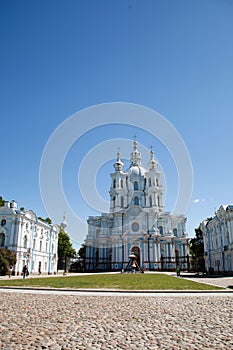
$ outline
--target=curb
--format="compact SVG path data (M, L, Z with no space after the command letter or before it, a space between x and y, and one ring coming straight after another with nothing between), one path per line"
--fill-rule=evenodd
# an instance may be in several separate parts
M23 287L17 286L13 287L9 286L0 286L0 292L2 289L9 290L14 290L37 291L35 290L42 291L50 291L73 292L80 293L78 292L83 292L112 293L126 293L130 294L130 293L134 294L141 293L150 294L155 293L160 294L169 293L173 294L184 293L194 294L199 293L207 294L205 293L215 293L213 294L224 293L229 294L233 293L233 290L228 289L212 290L129 290L107 289L76 289L54 288L45 288Z

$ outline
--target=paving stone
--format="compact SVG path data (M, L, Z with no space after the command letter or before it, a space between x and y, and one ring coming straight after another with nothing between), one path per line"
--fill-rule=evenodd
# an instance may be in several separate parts
M0 296L0 349L6 350L29 349L34 350L38 349L65 350L71 349L88 350L114 350L189 349L233 349L232 330L233 296L202 296L176 297L110 296L76 296L9 293L2 292Z

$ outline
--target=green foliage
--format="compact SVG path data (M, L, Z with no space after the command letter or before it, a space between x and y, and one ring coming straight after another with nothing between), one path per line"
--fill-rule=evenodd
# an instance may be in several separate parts
M4 206L4 200L0 195L0 207Z
M4 248L0 248L0 274L2 275L6 275L9 270L10 266L13 265L11 266L15 265L16 261L16 254L10 250Z
M48 217L44 219L45 218L39 217L38 218L38 219L48 224L52 224L52 220L49 218Z
M219 290L224 288L218 287L196 282L181 278L174 277L163 274L105 274L107 275L99 274L94 274L92 275L72 276L48 278L37 278L10 280L4 280L0 281L0 286L6 285L13 286L29 286L42 287L59 288L94 289L96 288L101 289L106 288L106 289L129 290Z
M45 220L48 224L52 224L52 220L51 219L47 217Z
M78 254L79 258L81 258L84 262L86 255L86 245L84 244L82 244L78 252Z
M76 255L76 251L75 250L72 246L69 235L61 228L59 233L58 240L58 256L59 258L64 257L72 258L73 257Z
M190 240L190 244L191 262L192 266L196 271L200 271L204 272L205 268L204 255L204 250L203 233L199 225L199 227L195 229L195 237Z

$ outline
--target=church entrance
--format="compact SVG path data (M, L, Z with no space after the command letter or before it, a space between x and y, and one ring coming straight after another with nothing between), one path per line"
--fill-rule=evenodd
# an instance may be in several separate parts
M177 248L175 251L175 253L176 267L180 267L180 261L179 252Z
M140 248L137 246L135 246L131 248L131 254L133 254L137 257L136 260L138 266L140 267Z

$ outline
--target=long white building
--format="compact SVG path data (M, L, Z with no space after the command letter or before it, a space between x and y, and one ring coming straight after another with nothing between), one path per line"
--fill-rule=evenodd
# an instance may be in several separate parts
M120 154L118 151L116 164L114 164L115 172L111 174L110 199L110 213L104 213L100 216L90 216L87 221L88 223L88 233L86 239L86 254L85 267L87 271L92 270L98 271L105 270L121 270L126 268L128 263L130 254L135 254L137 257L137 262L140 267L144 269L157 270L171 270L179 266L183 268L189 268L189 255L188 244L189 240L186 231L186 219L184 215L174 215L164 211L163 200L163 188L161 180L161 173L158 169L158 165L154 157L154 153L151 149L150 158L147 169L142 166L141 154L138 150L138 146L136 141L133 142L133 151L130 156L130 166L126 171L122 171L124 166L120 158Z
M204 221L200 224L200 228L203 232L205 264L207 271L218 273L226 273L233 274L233 205L222 205L216 213L214 217Z
M0 248L6 248L16 252L16 257L17 261L15 266L13 268L13 273L19 276L22 272L23 266L26 264L30 273L35 274L53 274L57 272L57 264L58 258L57 254L58 240L58 234L60 229L58 225L49 224L39 219L34 212L30 210L26 212L17 208L17 203L14 201L9 202L5 201L4 207L0 207Z

